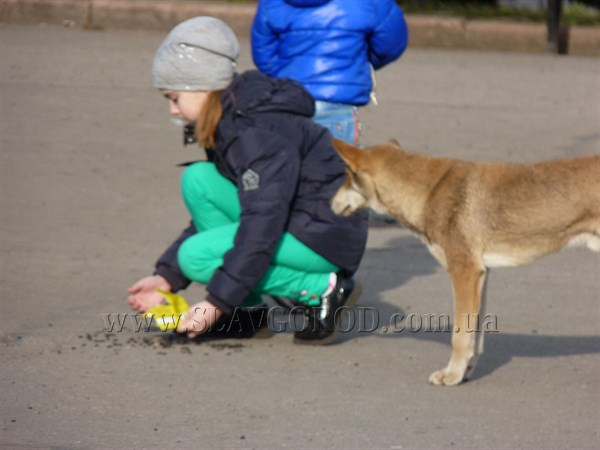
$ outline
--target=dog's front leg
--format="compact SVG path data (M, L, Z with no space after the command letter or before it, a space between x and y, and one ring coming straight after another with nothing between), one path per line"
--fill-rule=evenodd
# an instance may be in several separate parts
M455 264L448 260L448 269L452 282L454 294L454 326L452 338L452 352L450 360L446 368L432 373L429 379L430 383L437 385L454 386L465 380L472 371L479 355L482 350L482 342L478 342L483 337L478 335L480 331L479 319L481 303L481 295L485 282L486 271L484 266L475 262Z
M477 323L477 328L475 332L474 354L469 362L463 379L468 381L480 357L484 351L484 338L485 334L483 330L481 329L484 318L487 299L487 282L490 272L490 271L486 269L480 282L481 284L479 295L480 300L479 313L479 320Z

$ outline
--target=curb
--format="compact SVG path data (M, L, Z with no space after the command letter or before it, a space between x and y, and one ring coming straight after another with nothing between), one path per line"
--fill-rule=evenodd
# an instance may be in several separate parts
M241 36L248 36L257 4L248 4L198 0L10 0L0 0L0 22L78 26L88 29L139 29L168 31L178 23L193 16L210 15L224 20ZM410 34L410 47L444 48L541 53L547 50L547 33L545 24L537 24L488 20L472 20L429 16L407 15ZM575 55L600 56L600 27L570 27L568 38L568 53Z
M474 50L505 51L536 53L546 52L547 47L547 29L545 24L511 22L496 20L469 20L461 18L445 18L426 16L407 16L410 33L411 45L418 47L455 48ZM573 55L600 56L600 27L569 27L568 32L567 53Z

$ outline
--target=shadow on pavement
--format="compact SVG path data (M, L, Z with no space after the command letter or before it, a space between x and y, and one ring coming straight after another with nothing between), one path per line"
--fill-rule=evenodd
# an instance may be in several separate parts
M417 332L410 332L405 321L397 323L405 331L381 333L381 325L389 324L388 319L396 314L404 318L409 314L406 310L383 300L383 293L401 287L414 278L433 274L437 271L443 270L420 241L412 236L406 236L389 241L384 248L367 249L358 277L364 285L363 297L358 306L377 310L380 318L379 328L371 331L367 322L367 331L353 330L341 334L336 343L341 344L352 339L373 336L386 339L396 339L409 338L439 343L448 346L448 358L450 349L452 324L442 330L429 330L425 327ZM515 334L499 332L486 332L485 341L485 351L478 364L471 379L474 380L488 375L509 362L515 357L556 357L600 353L600 336L595 335L583 336L558 336L530 334ZM448 361L442 360L439 365L444 365Z
M596 335L572 336L560 336L529 334L520 334L497 332L485 332L484 351L470 380L475 380L489 375L502 366L511 362L514 357L541 358L570 356L600 353L600 336ZM439 343L448 347L448 359L450 355L451 339L452 332L446 329L442 331L427 331L375 334L379 338L407 338ZM439 361L440 366L446 365L447 359ZM403 342L399 341L399 346Z
M426 247L416 238L412 236L395 238L386 243L384 248L373 248L366 251L359 271L356 277L363 284L363 293L357 308L359 312L355 320L359 321L364 318L361 314L366 315L367 323L360 329L358 321L351 330L349 322L347 324L349 331L341 334L337 342L338 344L351 339L366 337L372 334L375 330L370 329L376 326L371 322L370 311L375 311L378 317L379 327L388 323L391 317L405 317L407 313L404 309L384 300L386 292L400 288L414 278L430 275L441 269L438 263L429 253ZM370 331L364 330L365 326Z

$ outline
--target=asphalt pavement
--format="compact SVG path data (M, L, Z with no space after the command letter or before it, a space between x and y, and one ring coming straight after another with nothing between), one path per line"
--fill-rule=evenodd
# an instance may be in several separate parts
M294 345L292 331L274 332L272 338L184 342L155 331L138 330L126 303L126 288L140 277L151 273L154 260L189 220L178 193L179 162L197 158L199 149L182 146L180 130L170 123L167 104L151 86L151 61L164 32L86 31L76 28L0 24L0 447L9 448L600 448L600 256L585 249L570 249L526 267L494 270L490 275L486 351L470 382L454 388L433 387L427 381L429 374L445 365L450 353L450 332L431 330L452 312L449 278L418 240L397 225L372 226L365 258L357 276L366 288L354 319L333 346L315 348ZM600 84L598 59L589 57L410 49L403 58L379 73L378 105L361 109L365 146L395 137L407 148L429 154L484 161L530 162L551 158L600 152ZM242 40L241 71L252 68L248 40ZM203 288L195 286L186 293L190 301L201 299ZM125 319L123 330L111 329L107 317Z

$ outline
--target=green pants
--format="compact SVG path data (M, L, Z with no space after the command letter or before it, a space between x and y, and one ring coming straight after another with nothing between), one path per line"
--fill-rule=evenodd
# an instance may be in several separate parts
M178 262L182 271L190 280L207 285L214 273L222 265L224 254L233 247L234 239L239 223L241 211L236 186L220 174L212 163L200 162L189 166L182 175L181 186L184 201L192 217L197 233L184 241L178 252ZM328 288L330 272L337 272L339 268L312 250L286 231L281 238L272 259L271 264L242 306L247 307L260 303L262 294L284 297L302 302L310 306L319 306L321 294Z

